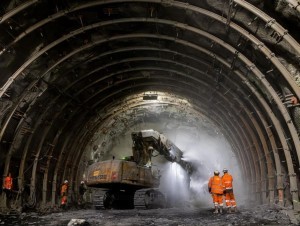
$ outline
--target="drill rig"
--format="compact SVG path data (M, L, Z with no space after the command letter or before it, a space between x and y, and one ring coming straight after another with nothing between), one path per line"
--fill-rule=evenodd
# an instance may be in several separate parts
M132 148L133 156L126 157L125 160L119 160L113 159L94 163L88 168L87 177L87 184L89 187L100 188L93 196L93 200L94 206L98 209L103 208L107 209L114 208L164 208L167 204L165 195L157 189L160 183L158 175L153 175L151 167L151 159L154 153L161 155L163 155L166 160L177 163L186 171L188 176L187 180L187 186L189 187L190 176L192 172L192 167L190 163L182 160L182 151L162 134L153 130L143 130L138 132L132 132L131 136L132 138L133 144Z

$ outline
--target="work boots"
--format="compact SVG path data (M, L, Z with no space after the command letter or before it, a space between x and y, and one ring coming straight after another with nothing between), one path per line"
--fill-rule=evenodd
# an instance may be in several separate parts
M212 213L217 214L218 212L218 208L219 207L215 206L215 211Z
M220 213L223 213L223 206L220 206Z

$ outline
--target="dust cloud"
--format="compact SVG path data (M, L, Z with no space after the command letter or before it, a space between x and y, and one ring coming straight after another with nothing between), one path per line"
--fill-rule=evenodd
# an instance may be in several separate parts
M190 189L190 200L194 205L203 206L212 205L212 199L208 191L207 185L210 178L215 170L219 170L221 177L224 168L228 169L229 173L233 176L234 180L233 184L235 196L236 196L237 204L243 204L245 201L247 191L245 189L244 183L237 158L229 144L221 133L217 132L214 134L208 134L206 130L198 130L193 133L189 133L178 131L173 136L173 140L180 149L184 152L183 157L184 160L192 163L195 168L194 172L191 178Z

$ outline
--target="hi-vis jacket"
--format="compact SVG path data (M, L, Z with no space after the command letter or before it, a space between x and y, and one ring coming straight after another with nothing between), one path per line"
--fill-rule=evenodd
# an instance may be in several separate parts
M222 180L220 176L215 176L211 177L208 184L208 188L211 189L211 193L216 194L223 194L224 187L222 183Z
M61 196L66 196L67 195L68 185L67 184L63 184L61 188Z
M232 176L228 173L225 173L222 177L222 182L225 187L226 191L227 190L233 189L233 185L232 184L233 180Z
M8 177L5 177L4 183L4 187L3 185L4 189L11 190L12 188L12 183L13 185L12 178L11 176L6 176Z

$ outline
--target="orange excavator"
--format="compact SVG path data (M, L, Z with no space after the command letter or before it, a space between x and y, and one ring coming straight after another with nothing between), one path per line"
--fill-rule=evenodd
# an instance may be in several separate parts
M158 189L160 182L160 177L153 174L151 167L151 160L155 153L163 155L166 160L177 163L187 172L188 178L186 178L187 186L189 187L190 176L193 171L192 165L182 159L183 152L174 144L163 135L156 131L152 130L143 130L138 132L133 132L131 135L133 143L132 148L133 155L121 160L117 160L115 159L97 162L93 164L88 168L87 175L87 186L96 188L93 195L93 203L96 209L125 208L163 208L167 206L167 195L162 192Z

